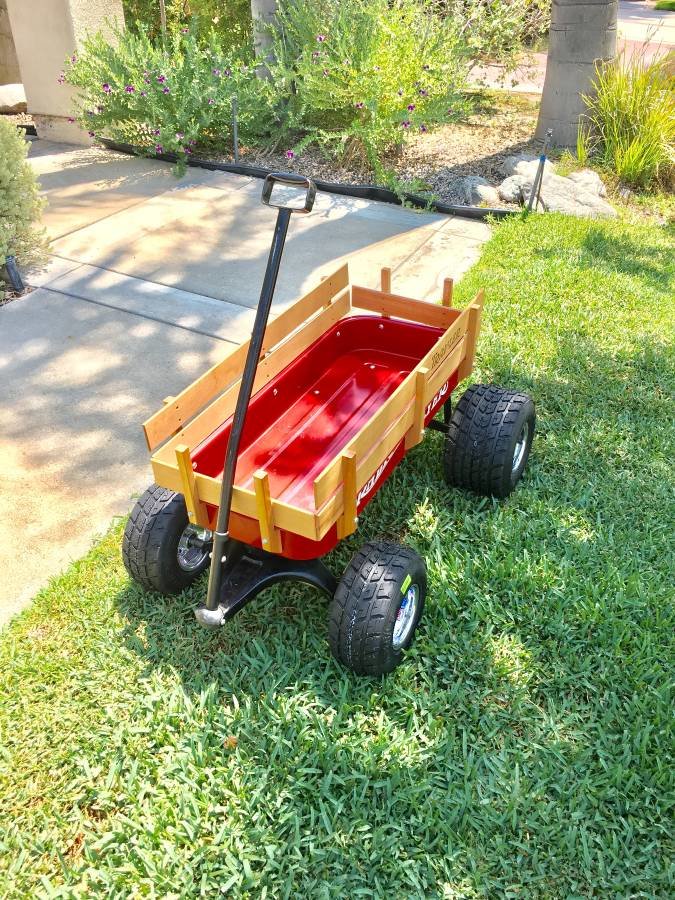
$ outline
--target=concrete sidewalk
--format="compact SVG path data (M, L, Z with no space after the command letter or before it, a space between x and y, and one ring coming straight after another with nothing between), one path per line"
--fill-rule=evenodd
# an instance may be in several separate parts
M114 515L126 513L133 497L152 481L141 423L167 395L178 392L233 345L248 337L268 252L275 213L259 203L261 181L191 168L185 178L177 181L169 165L94 149L71 148L38 140L29 154L50 203L44 219L53 240L50 264L27 278L38 290L0 309L0 355L4 400L0 417L0 454L4 462L0 502L0 564L4 574L0 595L0 621L5 621L29 602L41 585L85 551ZM376 285L381 265L393 268L394 291L437 300L444 276L458 277L475 261L490 230L485 224L438 215L422 214L384 204L319 194L312 215L293 218L283 261L273 316L348 257L355 282Z

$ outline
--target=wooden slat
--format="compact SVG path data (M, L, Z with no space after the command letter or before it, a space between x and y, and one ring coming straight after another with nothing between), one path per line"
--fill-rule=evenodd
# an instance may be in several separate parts
M462 337L451 352L446 358L443 364L438 367L435 371L428 376L426 387L426 397L425 406L430 402L438 391L460 365L465 355L465 345L466 337Z
M278 529L274 526L268 474L263 470L258 470L253 475L253 480L263 548L269 552L280 553L282 549L281 538Z
M347 450L341 454L342 491L343 513L338 522L338 538L342 539L353 533L357 526L357 481L356 456L353 451Z
M277 348L259 363L253 389L254 393L262 387L322 334L349 312L351 307L348 289L325 310L307 322L305 326ZM218 427L229 418L234 409L239 390L240 378L186 425L181 430L175 441L185 443L194 448ZM164 460L172 458L174 441L169 441L166 445L160 448L155 455Z
M484 300L484 293L482 289L477 295L473 302L465 311L469 318L464 359L460 365L459 370L459 380L461 381L472 373L475 356L476 345L480 329L481 314Z
M453 306L453 291L454 283L452 278L446 278L443 283L442 304L444 307L449 308Z
M456 319L459 314L456 310L444 308L438 305L372 289L353 285L352 290L352 306L379 313L383 315L393 316L438 327L446 328Z
M440 366L443 365L445 359L466 333L469 321L469 315L466 309L457 315L453 325L446 331L419 363L417 368L426 368L433 372Z
M415 391L413 423L406 435L405 446L407 451L422 441L424 433L424 422L425 410L427 399L427 385L429 370L424 367L420 367L415 372Z
M232 351L174 398L172 402L149 418L144 424L146 440L151 451L167 438L173 434L211 399L227 387L242 371L250 340ZM341 291L349 286L348 266L344 265L268 324L263 341L263 352L268 352L271 347L280 342Z
M175 448L175 457L181 484L181 492L184 498L190 524L202 524L208 517L204 504L200 501L194 475L190 450L188 446L181 444Z
M383 267L381 270L381 292L391 293L391 268L387 267Z

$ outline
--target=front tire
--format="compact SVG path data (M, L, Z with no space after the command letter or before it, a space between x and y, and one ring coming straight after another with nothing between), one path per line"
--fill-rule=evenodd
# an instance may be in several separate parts
M505 498L512 492L520 479L527 463L534 435L536 419L534 402L527 394L514 392L496 385L473 384L462 396L452 415L446 440L444 459L445 476L449 484L481 495Z
M122 554L125 567L132 578L143 587L167 595L176 594L190 586L209 564L210 542L210 532L190 525L183 495L153 484L144 492L135 505L126 524L122 546Z
M426 568L423 560L409 548L387 542L371 542L366 544L354 555L339 584L329 609L329 640L332 653L339 662L357 674L376 676L391 672L401 663L404 651L411 646L423 609L427 585Z

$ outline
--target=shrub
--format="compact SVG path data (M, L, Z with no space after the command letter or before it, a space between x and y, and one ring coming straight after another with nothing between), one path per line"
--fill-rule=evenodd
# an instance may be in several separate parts
M67 81L78 88L77 113L80 122L91 134L129 142L148 152L176 152L181 171L197 142L227 141L231 130L231 98L236 94L239 101L239 129L242 140L251 140L268 133L272 126L272 85L256 78L250 54L223 51L218 35L211 31L203 45L192 29L172 32L165 40L151 41L146 30L117 32L115 45L98 34L85 40L81 53L68 62L65 75Z
M166 0L167 25L169 30L177 30L191 23L197 34L207 36L214 28L225 46L232 47L247 43L252 35L250 0ZM159 37L161 33L160 10L158 0L123 0L123 7L127 27L137 30L146 28L151 37Z
M269 66L277 88L287 99L283 120L287 129L300 137L293 152L298 152L309 143L316 143L350 161L367 162L380 174L380 157L382 152L403 142L405 135L457 117L467 109L461 94L468 68L468 55L453 19L440 17L413 0L281 0L278 7L278 29L272 29L274 60Z
M14 124L0 118L0 267L4 266L7 255L14 255L22 265L37 261L45 251L47 244L44 230L36 226L45 202L39 195L35 174L26 159L28 145ZM4 296L2 279L0 281L0 298Z
M660 183L666 186L671 183L675 174L675 82L664 60L648 62L643 52L598 67L592 94L584 97L588 112L580 125L578 145L580 157L593 158L612 171L624 182L639 188L650 188Z
M453 18L460 24L469 46L477 57L505 63L508 69L515 65L524 46L532 45L548 34L550 23L551 0L440 0L438 5L444 14Z

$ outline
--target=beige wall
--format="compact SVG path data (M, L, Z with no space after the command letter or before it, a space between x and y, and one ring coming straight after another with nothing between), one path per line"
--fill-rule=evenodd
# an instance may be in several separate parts
M6 0L29 111L34 116L39 135L52 139L82 143L87 141L86 133L66 121L71 114L72 87L57 82L67 57L77 50L87 33L107 29L107 22L115 20L123 25L122 0Z
M0 0L0 84L4 84L21 83L21 76L8 16L6 0Z

